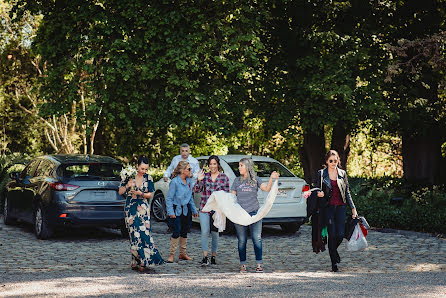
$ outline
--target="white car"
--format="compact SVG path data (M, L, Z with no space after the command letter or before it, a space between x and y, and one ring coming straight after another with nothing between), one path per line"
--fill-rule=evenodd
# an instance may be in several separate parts
M229 178L231 187L234 180L239 174L238 168L240 159L250 157L254 161L256 174L262 179L262 182L268 182L270 175L273 171L277 171L280 175L279 182L279 191L271 210L263 220L263 225L274 225L279 224L284 231L292 233L296 232L304 222L306 217L306 201L301 194L310 188L304 180L296 176L282 164L274 159L268 157L241 155L219 155L220 163L224 172ZM170 181L166 182L161 179L155 183L155 193L153 198L150 202L151 209L153 217L158 221L165 221L167 218L165 200L168 190ZM207 161L210 156L199 156L197 159L201 168L207 169ZM267 195L265 191L258 190L258 199L261 206ZM201 193L195 193L194 198L195 205L199 207L200 203ZM233 231L233 224L228 219L227 230ZM193 218L193 221L199 222L199 218Z

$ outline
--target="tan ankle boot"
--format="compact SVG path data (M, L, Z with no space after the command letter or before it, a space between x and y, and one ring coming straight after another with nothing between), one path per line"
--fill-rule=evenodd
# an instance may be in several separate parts
M187 242L187 238L180 237L179 244L180 242L180 252L179 259L184 260L193 260L193 258L188 256L186 253Z
M178 238L172 238L171 236L170 241L170 252L169 256L167 260L167 263L173 263L174 259L174 255L175 255L178 244Z

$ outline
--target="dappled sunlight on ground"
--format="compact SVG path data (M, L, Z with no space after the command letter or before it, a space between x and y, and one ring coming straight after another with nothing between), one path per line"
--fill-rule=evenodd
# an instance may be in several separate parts
M353 292L357 295L386 296L392 296L404 293L417 296L434 297L446 296L445 273L425 273L385 274L314 272L292 272L294 273L242 274L213 273L208 275L198 274L145 274L131 273L120 276L103 274L99 276L85 276L41 278L25 273L18 276L21 281L1 283L0 296L4 297L23 296L62 296L66 297L99 296L174 296L242 296L246 295L255 296L311 296L315 294L322 295L351 296Z

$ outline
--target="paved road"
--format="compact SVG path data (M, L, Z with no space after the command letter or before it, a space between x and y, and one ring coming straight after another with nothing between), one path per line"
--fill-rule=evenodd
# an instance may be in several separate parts
M118 230L104 229L93 229L71 230L58 234L52 240L37 240L32 232L32 227L24 224L6 227L0 219L0 297L31 296L125 296L132 295L155 296L273 296L407 296L446 297L446 240L423 234L404 235L371 231L367 238L369 245L367 251L347 254L342 244L340 251L342 260L339 273L328 272L330 268L328 251L315 255L311 247L311 227L305 225L294 235L285 234L277 227L265 227L263 232L264 264L265 274L253 273L255 263L252 243L248 242L248 274L238 274L239 266L235 235L225 235L220 238L217 266L202 268L199 264L201 257L199 227L194 227L189 235L188 253L195 258L192 262L183 261L156 267L156 274L139 274L129 269L130 256L128 240L121 238ZM169 246L169 236L165 224L153 222L152 230L155 243L166 259Z

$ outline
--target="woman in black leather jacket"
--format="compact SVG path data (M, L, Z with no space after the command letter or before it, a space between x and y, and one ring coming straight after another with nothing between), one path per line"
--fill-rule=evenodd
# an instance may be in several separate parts
M352 210L352 216L354 219L357 215L356 209L351 197L346 172L340 168L340 161L339 154L334 150L329 150L325 156L326 166L325 168L318 171L317 180L313 182L315 187L319 187L323 190L317 193L319 198L324 198L328 204L327 208L328 222L328 246L333 272L337 272L338 270L337 264L340 263L340 257L337 250L343 239L344 235L346 212L346 203Z

